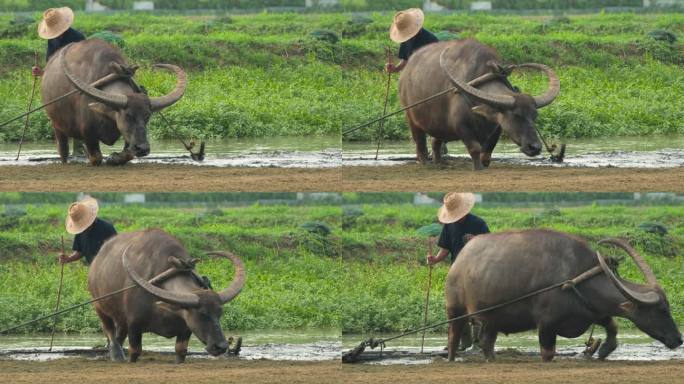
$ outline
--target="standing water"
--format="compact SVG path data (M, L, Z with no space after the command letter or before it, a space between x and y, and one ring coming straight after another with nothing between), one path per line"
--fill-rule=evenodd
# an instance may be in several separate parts
M329 168L341 166L341 146L339 136L313 136L309 137L286 137L219 140L207 140L206 145L206 155L204 161L198 162L191 159L189 153L178 140L154 140L150 143L152 152L146 157L132 160L132 163L160 163L169 164L226 167L249 167L262 168L267 167L290 168ZM18 147L16 143L0 144L0 165L37 165L60 162L55 143L49 142L42 143L24 143L19 161L15 161ZM101 144L101 149L105 158L111 153L121 151L124 142L119 142L111 147ZM85 157L78 157L69 161L86 162ZM198 141L193 151L198 151L200 145Z
M526 166L582 167L656 168L675 167L684 167L684 135L674 135L672 136L596 138L552 140L548 144L556 143L560 146L561 142L567 144L564 163L555 163L549 160L549 155L544 149L539 156L530 158L521 153L517 145L508 140L501 140L492 154L492 164L501 163ZM344 142L343 147L343 166L379 166L400 165L416 161L415 146L409 139L404 141L383 141L377 162L375 158L377 144L370 142ZM449 158L471 159L461 141L448 143Z
M226 338L230 335L242 337L242 348L239 355L240 359L251 360L262 359L278 361L322 361L339 359L341 352L341 345L339 331L323 329L307 329L303 330L227 331ZM108 354L103 350L107 338L102 334L56 335L52 353L47 353L50 342L50 334L33 334L31 335L16 335L0 336L0 358L17 359L41 361L71 357L82 357L106 359ZM175 339L168 339L148 333L143 335L143 358L146 352L173 354ZM204 346L194 335L189 342L189 358L206 358L210 356L204 352ZM123 346L126 351L127 341Z
M619 331L618 335L618 348L609 355L608 360L651 361L674 360L684 360L684 347L680 347L674 350L670 350L662 344L643 333L636 330ZM427 333L425 337L424 354L420 355L421 334L411 335L388 342L384 351L399 352L391 358L374 361L370 364L430 364L435 356L446 352L447 338L445 333ZM497 353L504 353L514 351L514 354L529 355L531 359L540 359L537 332L526 332L517 334L505 335L499 334L495 347ZM574 358L583 359L584 343L589 337L588 333L578 338L570 339L558 337L557 342L557 350L558 358ZM342 340L342 350L346 352L357 346L364 340L368 339L368 335L343 335ZM480 350L471 349L461 356L483 356ZM605 340L605 335L602 329L597 327L593 336ZM386 338L396 335L382 334L375 334L374 338ZM365 351L380 352L379 347L372 351L368 346ZM599 356L597 351L594 357Z

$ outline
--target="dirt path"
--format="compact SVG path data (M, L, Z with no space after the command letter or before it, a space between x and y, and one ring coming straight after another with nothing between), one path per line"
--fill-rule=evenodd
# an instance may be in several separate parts
M234 191L277 192L330 191L339 183L340 170L332 169L237 168L200 167L183 165L133 164L122 167L93 167L81 164L53 164L37 166L8 166L0 167L0 190L7 191L45 192L50 191L128 192L225 192Z
M337 169L228 168L149 164L133 164L118 168L104 167L96 168L80 164L28 166L0 166L0 191L76 191L197 192L220 191L300 192L307 191L383 191L449 191L453 190L486 192L523 191L586 191L596 192L609 191L638 192L642 191L679 192L684 191L684 167L663 169L583 168L568 168L526 167L506 165L495 165L484 172L473 172L468 164L451 163L448 167L422 166L415 164L388 167L348 167Z
M338 362L293 362L214 360L192 360L181 366L172 364L172 357L149 357L136 364L117 364L108 362L79 359L65 359L48 362L0 361L0 369L5 383L84 383L88 382L125 383L215 383L220 382L243 383L340 383L361 382L386 383L390 382L411 383L470 383L505 384L522 382L547 384L576 382L627 383L679 383L684 375L684 365L681 361L659 362L612 362L560 361L545 364L535 361L505 361L494 363L453 363L439 362L422 366L397 366L342 365Z
M480 172L473 172L469 164L452 162L447 167L425 166L414 164L390 167L347 167L342 170L342 190L360 191L455 191L498 192L530 192L534 191L565 192L679 192L684 191L684 167L656 169L600 168L568 168L528 167L493 164L491 168Z

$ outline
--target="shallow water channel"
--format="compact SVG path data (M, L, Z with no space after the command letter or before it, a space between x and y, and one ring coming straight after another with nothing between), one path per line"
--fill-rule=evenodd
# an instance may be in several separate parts
M420 354L421 346L421 334L411 335L388 342L384 351L397 352L384 359L369 361L368 364L428 364L437 359L441 359L438 355L443 352L447 344L447 337L446 333L426 333L423 354ZM620 330L618 334L618 348L609 356L607 360L644 361L684 360L684 345L672 351L662 344L637 330ZM527 356L531 359L540 359L538 339L536 332L527 332L506 336L502 334L498 336L495 349L499 355ZM585 348L584 343L589 338L589 333L575 339L557 338L557 358L564 359L585 359L582 353ZM344 335L341 340L343 352L349 351L371 336L368 335ZM461 361L470 357L479 358L483 355L480 351L471 349L461 354ZM594 330L594 337L605 340L605 334L601 327ZM394 334L373 334L374 338L385 338L395 336ZM367 347L365 351L377 354L381 348L371 349ZM597 352L594 357L598 356Z
M672 136L632 137L573 139L559 140L557 144L563 143L567 144L564 163L555 163L549 160L549 155L545 150L538 156L531 158L521 153L517 145L508 140L502 140L493 152L492 163L502 163L514 165L560 167L592 167L649 168L684 167L684 135ZM377 143L367 142L343 142L343 166L384 166L399 165L416 162L415 145L409 140L403 141L384 141L381 145L378 160L375 160ZM448 144L450 158L461 159L471 159L461 141ZM557 142L552 140L549 145Z
M227 331L226 336L242 336L242 348L238 358L248 360L264 359L278 361L322 361L339 359L341 352L341 344L339 331L322 329L308 329L304 330L231 331ZM107 355L103 350L107 338L102 334L56 334L52 352L48 353L50 334L33 334L31 335L14 335L0 336L0 358L21 360L44 361L64 358L83 357L97 359L106 359ZM168 339L152 334L143 334L143 358L146 352L153 352L173 354L175 339ZM204 352L204 346L196 337L192 337L189 346L190 358L207 358L210 356ZM124 345L126 351L127 342Z
M201 163L191 159L188 152L178 140L154 140L150 143L151 151L149 156L131 161L135 163L162 163L166 164L226 167L245 167L262 168L267 167L290 168L329 168L341 166L340 136L310 136L305 137L282 137L253 139L213 140L206 141L205 158ZM18 148L18 143L0 144L0 165L40 165L60 162L54 142L43 142L41 143L25 143L22 148L20 159L15 161ZM101 149L105 157L112 152L120 151L124 143L118 143L114 146L110 147L101 144ZM69 161L86 162L85 157L79 157ZM200 145L198 141L193 151L198 151Z

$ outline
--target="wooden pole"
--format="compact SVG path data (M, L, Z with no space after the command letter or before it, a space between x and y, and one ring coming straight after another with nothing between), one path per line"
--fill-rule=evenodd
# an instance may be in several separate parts
M388 103L391 86L392 73L388 72L387 76L386 93L383 112L383 116L387 114ZM379 152L380 147L383 136L383 130L385 121L383 118L380 122L378 133L378 139L376 153L375 158L376 162L378 160ZM387 56L387 63L391 63L392 59L392 52L390 48L387 48L386 52Z
M27 112L24 126L20 140L17 156L15 160L16 162L19 159L22 146L25 136L26 131L28 126L30 113L29 115ZM35 94L38 76L34 76L32 89L27 111L28 109L29 113L31 110ZM38 51L34 51L35 66L38 66L39 57L38 55Z
M426 296L424 310L423 329L421 341L421 349L420 353L423 354L425 336L427 328L426 329L428 317L429 299L431 286L432 274L432 269L433 265L429 264L428 280ZM433 254L432 243L433 238L429 236L428 243L429 253L432 257Z
M59 286L57 294L56 307L55 312L59 311L60 302L63 283L64 269L64 264L60 260L61 268ZM50 346L48 351L52 351L56 326L57 315L56 313L53 319L53 323L51 335ZM62 235L61 240L61 246L62 254L65 254L64 238Z

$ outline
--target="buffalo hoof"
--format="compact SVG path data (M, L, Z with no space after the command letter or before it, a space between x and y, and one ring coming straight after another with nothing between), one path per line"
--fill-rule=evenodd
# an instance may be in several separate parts
M186 356L184 355L176 355L175 360L175 364L183 364L185 362Z
M601 360L605 360L617 347L617 341L608 339L603 343L599 349L599 353L598 358Z
M128 152L114 152L107 158L106 163L107 165L114 166L124 165L125 164L134 158L134 155Z
M111 347L110 345L110 357L111 361L118 362L123 362L126 360L123 349L122 350L121 346L116 346L112 345Z

